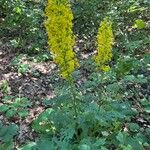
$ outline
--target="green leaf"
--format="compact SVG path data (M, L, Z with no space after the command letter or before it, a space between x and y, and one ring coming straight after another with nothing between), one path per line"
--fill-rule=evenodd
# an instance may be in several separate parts
M133 75L126 75L124 78L125 81L130 81L131 82L135 81L136 77Z
M40 138L38 141L38 142L37 146L39 150L56 150L56 148L55 143L50 139L46 138L42 137L44 138Z
M118 93L121 89L123 87L121 85L117 83L112 83L114 84L109 84L106 89L108 92Z
M103 146L102 145L100 150L109 150Z
M121 145L121 148L124 150L133 150L132 146L130 145L126 145L128 146Z
M18 115L22 118L29 116L28 115L28 111L26 110L22 110L18 112Z
M5 112L10 108L6 105L1 105L0 108L0 112Z
M119 132L117 136L116 137L116 138L120 143L124 145L127 141L128 140L128 136L127 133L123 132Z
M2 101L7 102L11 101L14 97L15 96L5 96L2 100Z
M135 23L133 27L134 28L142 29L146 27L146 23L142 20L141 19L137 19L136 21L135 19Z
M83 144L79 146L79 150L91 150L90 146L86 144Z
M150 107L145 107L144 110L145 112L150 113Z
M132 146L133 150L143 150L144 149L142 145L139 140L135 138L129 137L128 142L128 144Z
M150 64L150 54L145 54L144 57L144 62L148 64Z
M98 147L104 145L106 143L106 139L104 138L105 139L100 139L96 140L96 143L95 141L94 146Z
M134 132L138 132L140 130L140 126L136 123L130 123L129 126L130 131Z
M12 108L13 109L9 109L6 113L6 117L10 118L15 116L17 112L17 111Z
M37 144L35 142L31 142L22 147L17 149L18 150L33 150L33 149Z
M18 67L18 73L22 73L23 74L29 71L29 65L27 64L20 64Z
M13 148L13 144L12 139L11 141L5 142L0 144L0 150L12 150Z
M53 132L55 127L54 126L52 122L50 121L51 115L54 111L54 109L50 108L47 109L39 115L37 119L34 120L32 124L32 128L37 132L39 133L50 134Z
M1 123L0 128L0 137L2 140L3 141L10 141L13 137L13 136L17 134L18 128L18 126L14 124L12 124L8 126L2 126L1 122L0 125Z
M16 7L15 10L16 13L19 14L21 13L21 9L18 7Z

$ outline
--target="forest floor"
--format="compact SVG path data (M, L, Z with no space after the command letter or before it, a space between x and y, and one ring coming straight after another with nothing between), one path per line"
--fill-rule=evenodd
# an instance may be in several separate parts
M0 90L0 105L4 104L1 100L6 94L9 95L16 97L25 97L31 100L32 100L32 107L28 108L29 109L29 113L28 117L24 119L19 119L21 118L14 117L9 120L9 119L0 114L0 119L3 123L8 124L11 122L19 125L20 129L18 137L16 138L16 142L17 144L21 144L30 139L34 139L35 134L34 133L30 128L30 123L44 110L44 106L40 103L43 98L47 98L49 99L53 97L54 97L54 92L52 84L50 80L49 79L50 77L53 73L55 69L55 64L51 61L36 63L32 61L29 61L26 57L22 57L21 60L21 64L26 64L31 68L28 72L23 74L19 73L17 69L12 65L12 60L17 57L16 56L16 51L10 51L10 47L7 44L0 48L0 84L5 81L6 82L4 90ZM36 75L33 73L35 71Z

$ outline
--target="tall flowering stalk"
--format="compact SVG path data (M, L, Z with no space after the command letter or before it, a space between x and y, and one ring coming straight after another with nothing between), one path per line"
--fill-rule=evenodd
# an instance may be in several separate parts
M110 68L108 64L107 64L110 60L111 62L112 54L112 50L111 52L112 48L113 40L112 23L108 20L107 16L101 23L99 29L98 28L97 43L97 55L95 57L95 61L98 67L101 71L105 71L104 72L109 70Z
M72 74L78 65L79 65L77 59L75 58L75 54L73 51L73 46L75 42L75 38L74 38L72 29L73 25L72 21L73 19L73 15L68 0L48 0L48 2L47 6L45 10L45 14L47 18L47 19L45 22L45 26L47 31L48 37L48 43L53 54L54 59L55 63L59 66L60 72L62 76L64 79L68 79L73 76L72 75Z

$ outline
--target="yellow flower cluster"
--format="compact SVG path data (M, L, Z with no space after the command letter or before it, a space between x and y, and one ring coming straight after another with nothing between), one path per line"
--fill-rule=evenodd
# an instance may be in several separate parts
M97 55L95 56L95 60L97 65L100 70L105 72L109 70L110 69L109 65L106 64L111 60L112 56L112 50L111 52L113 41L113 36L112 27L112 23L109 21L107 17L101 22L99 29L98 28L97 43Z
M73 46L75 42L75 40L72 29L73 25L72 21L73 19L73 15L68 0L48 0L48 2L47 6L45 10L45 14L47 18L47 19L45 22L45 26L47 31L48 37L48 43L53 54L54 59L55 63L59 66L61 74L64 79L70 78L72 74L77 66L79 65L77 59L75 58L75 54L73 51Z

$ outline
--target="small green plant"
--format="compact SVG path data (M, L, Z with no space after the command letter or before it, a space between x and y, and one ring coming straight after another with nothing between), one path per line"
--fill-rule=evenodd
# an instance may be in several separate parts
M34 61L35 62L46 62L53 59L52 58L52 57L50 53L49 54L49 50L48 52L39 53L38 55L34 55L34 56L29 58L29 59Z
M7 96L2 99L3 104L1 105L0 106L0 113L5 115L7 118L11 118L15 117L24 118L28 116L28 107L31 106L31 102L26 98L22 97L24 98L15 98L11 96Z
M0 83L0 89L3 93L8 94L9 93L11 89L7 80L1 80Z
M27 64L20 64L19 66L18 64L17 70L18 68L18 73L22 73L23 74L29 71L29 65Z
M30 69L29 64L23 63L24 59L23 61L23 57L26 57L26 55L24 56L25 55L20 55L16 57L12 60L12 67L13 65L16 70L17 68L17 72L23 74L28 73Z

